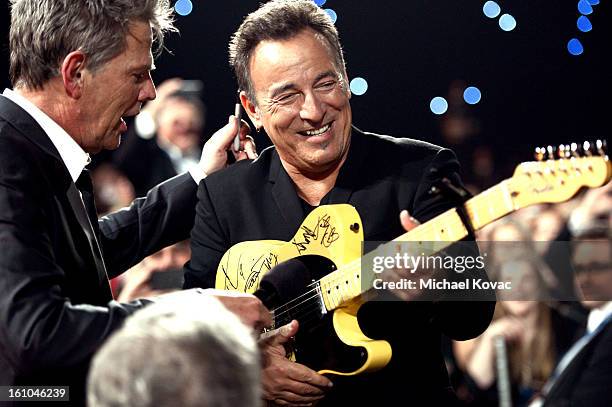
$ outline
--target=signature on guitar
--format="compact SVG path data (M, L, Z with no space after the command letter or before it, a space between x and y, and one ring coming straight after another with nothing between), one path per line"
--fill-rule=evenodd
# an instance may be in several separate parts
M228 256L226 264L221 264L221 269L224 275L224 289L227 290L250 292L259 285L260 276L266 273L278 264L278 255L271 253L266 253L254 259L247 259L241 254L238 258L236 263L237 267L231 267L229 263L231 256ZM228 270L235 270L235 273L229 273ZM244 270L249 270L246 276Z
M312 229L305 225L301 225L302 235L301 234L302 240L297 242L295 238L291 242L297 249L299 254L307 250L308 245L312 242L320 242L323 247L329 248L331 244L340 238L340 234L336 232L336 227L330 224L331 215L325 214L322 216L318 217L315 227Z

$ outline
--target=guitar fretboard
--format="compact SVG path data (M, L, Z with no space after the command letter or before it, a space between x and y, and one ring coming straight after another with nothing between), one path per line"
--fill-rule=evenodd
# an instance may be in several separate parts
M468 236L468 232L456 209L452 208L410 231L383 245L376 249L375 253L391 255L398 252L400 243L411 242L410 251L416 254L433 254ZM362 259L356 259L339 269L327 275L320 280L321 293L327 310L332 310L357 297L372 287L373 279L379 277L373 273L361 273ZM477 230L517 209L513 203L511 192L511 180L506 180L468 200L465 204L466 211L471 221L473 229ZM373 251L365 256L374 256Z

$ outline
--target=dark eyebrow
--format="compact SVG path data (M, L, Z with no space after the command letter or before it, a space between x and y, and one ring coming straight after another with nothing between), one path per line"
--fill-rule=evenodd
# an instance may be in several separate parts
M276 88L273 88L270 95L270 98L273 99L280 94L288 90L294 89L296 84L292 83L287 83L285 84L280 86Z
M337 76L336 72L330 70L320 74L316 77L314 82L316 83L323 79L327 77L336 78L337 78Z

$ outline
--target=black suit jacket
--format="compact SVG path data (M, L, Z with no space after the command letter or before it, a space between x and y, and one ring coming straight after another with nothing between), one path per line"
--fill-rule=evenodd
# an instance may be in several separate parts
M612 392L610 388L612 381L612 322L608 321L606 325L580 350L560 375L546 397L544 407L565 407L574 406L603 407L612 405Z
M127 209L100 219L98 226L91 227L77 189L52 142L30 115L7 98L0 96L0 385L69 385L72 400L82 400L87 367L93 353L128 314L141 307L143 303L120 304L112 300L108 279L116 276L148 255L169 244L186 238L193 223L197 187L189 174L179 176L151 190L145 198L138 199ZM101 250L101 254L93 237L95 233Z
M490 303L370 302L362 306L358 318L365 334L373 338L385 338L391 342L393 354L390 364L380 372L348 379L334 378L335 387L326 400L331 405L342 403L389 405L397 400L408 400L426 402L449 402L449 381L440 349L441 333L456 339L472 338L485 330L492 316L494 304ZM293 237L306 214L290 178L284 169L274 148L263 150L257 161L241 162L208 177L199 185L195 224L192 233L192 259L186 266L185 287L213 287L218 263L225 251L238 242L250 240L273 239L287 241ZM388 241L404 232L399 221L400 210L406 209L421 222L427 221L452 206L449 201L438 195L431 195L429 191L434 182L445 175L458 183L458 162L451 151L424 142L365 133L353 128L349 155L341 169L335 186L323 200L323 204L348 203L356 207L362 219L366 241Z

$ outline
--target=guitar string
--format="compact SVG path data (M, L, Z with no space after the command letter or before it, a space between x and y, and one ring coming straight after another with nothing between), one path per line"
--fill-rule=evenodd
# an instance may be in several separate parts
M440 223L448 217L447 221L457 221L458 215L453 207L432 219L433 222L426 222L415 229L402 235L388 243L424 241L418 237L425 237L439 227L434 223ZM511 200L504 200L504 191L500 183L484 191L479 195L468 200L465 205L471 216L476 212L480 212L479 208L488 207L488 214L491 219L482 223L483 225L502 215L501 210L500 213L491 214L489 209L493 206L489 203L493 197L485 196L495 194L504 202L511 202ZM309 301L318 297L317 288L308 291L286 303L274 309L275 315L275 319L282 316ZM340 283L343 279L348 283L344 274L354 268L361 259L355 259L340 269L318 280L320 290L321 288L321 283L325 282L332 285L336 284L336 288L339 289ZM337 302L336 307L346 300L342 297L346 294L339 291L340 301L335 298L333 302ZM512 179L508 179L505 188L506 191L512 188ZM308 295L312 295L299 303L289 307L293 303ZM414 236L415 238L407 240L409 234L413 234L418 235L420 232L421 236ZM452 224L445 230L454 229ZM333 288L327 290L329 296ZM512 206L506 210L515 210ZM464 235L463 230L457 235ZM276 312L282 310L280 313Z
M288 323L294 319L298 320L301 325L307 326L313 319L320 320L323 315L320 312L320 308L315 304L311 304L315 306L308 308L303 309L299 312L294 314L289 314L289 316L278 321L277 322L275 318L275 327Z
M423 238L431 235L433 231L439 228L435 223L441 223L446 217L448 221L455 221L460 220L457 213L452 208L433 218L431 222L427 222L421 225L412 231L408 232L385 244L386 245L401 242L414 242L423 241ZM325 288L321 284L335 285L338 290L342 281L349 282L346 278L345 274L353 271L357 271L360 264L361 258L352 261L330 274L318 280L320 290ZM274 309L275 313L275 317L280 316L298 307L303 303L319 296L316 288L308 291L286 303ZM484 196L476 196L467 202L469 212L474 212L483 203L487 202L485 206L490 207L490 196L485 201ZM344 299L345 293L337 292L340 296L340 301L336 298L333 299L337 306L354 297ZM497 185L485 191L481 195L488 193L499 193L503 191L496 191L500 185ZM312 296L305 299L300 303L290 306L294 302L299 300L308 295ZM451 223L445 230L456 229ZM406 240L409 234L413 234L417 236L410 236L411 240ZM464 235L463 231L459 232L455 231L458 235ZM327 290L329 296L333 288ZM277 311L281 311L280 313L276 314Z
M319 285L318 289L314 288L310 290L282 305L274 309L275 315L281 315L286 312L290 311L296 307L299 307L302 302L310 300L314 298L318 298L319 296L317 290L324 290L324 287L321 287L321 281L328 277L332 274L330 274L317 281ZM340 269L333 272L334 273L339 273L336 277L328 282L326 281L327 284L332 283L332 285L338 283L342 280L345 279L342 275L342 273L351 272L355 270L359 270L359 265L357 261L352 261ZM303 301L286 309L283 309L286 307L308 295L312 295ZM328 290L328 294L332 295L331 294L331 290ZM279 310L283 310L280 313L276 314Z

